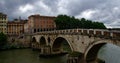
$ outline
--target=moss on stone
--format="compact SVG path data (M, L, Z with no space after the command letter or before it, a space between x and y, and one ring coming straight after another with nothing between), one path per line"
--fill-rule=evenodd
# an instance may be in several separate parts
M75 52L69 53L69 56L74 57L79 57L83 55L82 53L74 51Z

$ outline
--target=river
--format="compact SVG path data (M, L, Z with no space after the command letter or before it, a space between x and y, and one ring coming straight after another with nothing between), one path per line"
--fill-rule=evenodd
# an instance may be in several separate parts
M39 53L35 51L33 51L30 49L17 49L15 50L10 50L4 51L0 51L0 63L66 63L66 56L61 56L49 58L40 58L38 55ZM105 60L106 63L120 63L120 47L110 44L107 44L105 45L99 50L98 57L104 60Z
M99 51L98 53L98 57L106 61L104 62L107 63L120 63L120 47L112 44L107 44L103 46L102 47Z
M66 63L66 56L62 56L50 58L40 58L38 54L40 54L38 52L34 51L33 51L30 49L17 49L19 50L15 50L1 51L0 54L0 63Z

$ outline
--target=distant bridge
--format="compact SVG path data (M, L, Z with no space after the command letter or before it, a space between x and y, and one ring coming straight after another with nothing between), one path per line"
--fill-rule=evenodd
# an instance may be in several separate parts
M99 50L104 44L109 43L116 44L114 45L120 46L120 33L119 31L115 31L103 29L68 29L64 30L61 30L47 31L34 33L34 35L32 35L32 47L34 48L41 49L41 52L48 53L59 53L63 51L61 48L61 45L62 41L67 41L67 42L69 45L72 51L76 51L82 53L83 53L84 57L84 58L86 61L95 60L95 59L97 56L97 54ZM45 51L43 47L45 46L46 46L50 47L48 49L47 47Z

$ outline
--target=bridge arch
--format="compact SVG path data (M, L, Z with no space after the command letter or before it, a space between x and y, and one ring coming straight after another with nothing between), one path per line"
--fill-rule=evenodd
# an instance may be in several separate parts
M108 43L109 42L103 41L96 41L98 42L94 42L88 46L89 47L85 50L84 55L84 59L87 61L85 62L95 61L97 57L99 51L102 46Z
M41 36L39 40L39 42L41 46L45 46L46 44L46 40L44 36Z
M70 50L73 51L73 49L70 43L66 38L62 37L58 37L53 41L52 48L53 53L54 52L61 51L61 49L62 43L66 42L67 45L69 45Z
M34 37L32 37L32 42L31 40L32 43L37 42L36 38Z

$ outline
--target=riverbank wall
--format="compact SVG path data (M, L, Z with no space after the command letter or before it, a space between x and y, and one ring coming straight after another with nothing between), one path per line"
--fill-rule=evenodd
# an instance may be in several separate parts
M11 45L15 46L18 47L16 46L25 47L23 48L27 47L26 48L31 46L31 36L27 35L26 36L24 35L25 36L15 35L12 35L8 36L8 44Z

